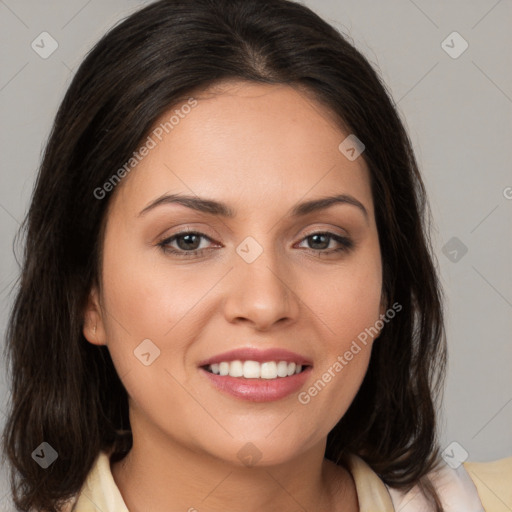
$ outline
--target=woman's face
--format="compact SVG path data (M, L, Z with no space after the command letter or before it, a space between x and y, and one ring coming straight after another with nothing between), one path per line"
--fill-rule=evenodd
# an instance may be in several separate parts
M325 108L290 86L231 83L211 94L200 94L191 108L178 105L161 118L163 124L176 114L167 128L154 131L145 158L119 184L110 204L104 238L101 291L94 289L87 309L84 333L91 343L106 344L129 397L132 431L144 433L144 443L164 442L239 464L251 458L261 464L284 462L309 450L318 449L353 400L367 370L373 338L365 330L375 325L381 313L382 266L368 170L362 158L348 159L337 147L350 134L341 132ZM325 207L300 206L333 196L344 196ZM188 207L170 199L188 198ZM303 371L295 374L300 363Z

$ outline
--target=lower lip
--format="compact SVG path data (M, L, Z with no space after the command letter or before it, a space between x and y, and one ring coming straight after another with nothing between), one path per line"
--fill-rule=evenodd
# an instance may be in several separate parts
M221 376L200 368L201 372L205 375L216 388L230 395L243 400L257 402L265 402L278 400L284 398L297 391L303 386L309 375L311 368L310 366L300 373L287 377L279 377L275 379L249 379L226 376Z

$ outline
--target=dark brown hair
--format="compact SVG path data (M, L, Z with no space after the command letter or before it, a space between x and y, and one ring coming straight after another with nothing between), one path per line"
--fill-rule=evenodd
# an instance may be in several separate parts
M102 227L110 197L100 200L94 194L135 152L160 116L191 92L230 79L299 86L309 91L335 115L342 129L354 134L366 145L362 155L369 169L383 264L383 291L389 303L398 302L403 308L385 327L373 349L367 374L350 408L328 436L326 457L340 464L345 453L352 452L362 457L387 484L407 491L418 483L438 511L442 508L427 474L440 460L435 426L446 362L442 299L428 234L429 214L423 185L410 142L390 95L369 62L346 38L302 4L286 0L160 0L131 15L107 33L89 53L77 71L57 113L22 230L25 240L21 274L7 332L7 353L12 394L2 442L11 467L12 494L18 510L58 510L63 501L78 492L100 450L113 448L120 458L130 447L128 409L127 395L105 346L92 346L82 335L83 310L91 285L98 282L101 260ZM45 440L59 453L58 460L45 471L31 459L31 452Z

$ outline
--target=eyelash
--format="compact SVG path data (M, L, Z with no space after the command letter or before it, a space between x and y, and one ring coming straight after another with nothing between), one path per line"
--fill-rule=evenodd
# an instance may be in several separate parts
M179 250L169 247L169 244L173 241L183 236L190 235L195 235L208 240L212 241L212 239L206 235L202 233L194 231L183 231L161 241L157 244L165 254L171 254L185 258L196 256L201 254L209 249L197 249L189 251ZM340 248L328 250L318 249L306 249L309 251L317 254L319 257L324 254L331 254L341 252L348 252L353 248L354 244L350 239L331 232L321 231L311 233L304 237L301 241L305 240L316 235L328 235L329 241L332 239L341 244Z

